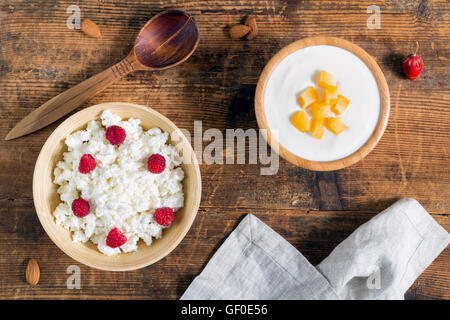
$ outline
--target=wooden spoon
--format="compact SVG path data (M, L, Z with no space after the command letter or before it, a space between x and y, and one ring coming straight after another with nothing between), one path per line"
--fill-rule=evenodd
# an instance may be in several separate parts
M174 10L168 10L160 13L148 21L141 30L138 35L133 48L129 55L117 64L58 95L48 101L24 118L9 132L4 140L10 140L36 131L59 119L81 105L114 82L131 72L138 70L146 70L153 71L166 69L176 66L188 59L197 47L199 39L199 33L194 19L182 11Z

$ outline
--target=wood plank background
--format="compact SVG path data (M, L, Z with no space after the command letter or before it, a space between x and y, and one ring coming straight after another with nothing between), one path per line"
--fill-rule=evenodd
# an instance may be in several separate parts
M401 197L412 197L418 200L446 230L450 230L449 203L450 196L449 143L450 117L449 100L449 51L450 47L449 4L447 0L425 1L291 1L144 1L88 0L84 1L0 0L0 138L4 136L24 116L55 95L121 60L130 50L137 32L151 16L165 9L174 8L185 10L194 16L199 26L201 37L198 49L187 62L174 69L156 73L140 72L128 76L91 100L87 105L115 101L131 102L150 106L167 116L179 127L192 130L194 120L203 120L203 129L257 128L253 107L253 97L259 74L271 56L290 42L307 36L324 35L340 37L355 42L376 58L388 81L391 93L391 115L387 129L376 149L362 161L344 170L322 173L303 170L281 160L279 172L273 176L259 176L260 165L202 165L203 191L200 211L192 228L177 249L158 263L138 271L116 273L98 271L79 264L68 257L51 242L40 225L33 207L31 186L34 163L45 140L62 120L32 135L8 142L0 141L0 298L19 299L69 298L148 299L178 298L231 231L247 213L255 214L294 245L314 264L319 263L341 241L360 225ZM448 247L416 281L406 295L406 299L450 299L450 251ZM73 4L80 6L83 18L93 19L101 28L103 39L94 39L66 27L67 7ZM229 25L240 22L249 14L256 15L260 32L255 40L231 40L227 33ZM419 79L412 82L405 79L401 72L401 58L414 51L416 40L420 45L419 54L423 57L425 68ZM37 258L41 267L41 282L33 288L26 284L24 274L26 263L30 257ZM81 269L81 290L66 289L67 267L77 263ZM368 5L378 5L381 9L381 29L369 30L366 26Z

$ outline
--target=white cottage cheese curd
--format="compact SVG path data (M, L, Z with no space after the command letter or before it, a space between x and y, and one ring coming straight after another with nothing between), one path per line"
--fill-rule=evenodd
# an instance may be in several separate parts
M137 242L141 239L150 246L153 238L160 238L164 227L158 224L152 216L156 208L170 207L175 211L184 206L184 196L182 182L185 173L180 166L181 158L175 147L167 143L168 133L154 127L146 131L140 126L140 120L131 118L126 121L106 110L101 114L101 121L90 121L86 129L78 131L68 136L65 141L69 151L64 153L63 160L58 162L54 171L54 183L60 186L57 191L60 195L61 202L53 212L56 223L72 231L72 241L81 242L92 241L103 254L110 255L126 252L137 251ZM121 126L126 132L126 139L121 145L113 146L105 137L106 128L112 125ZM166 159L166 167L161 174L152 174L147 167L147 160L149 156L156 153L161 154ZM127 242L119 248L111 248L106 243L106 237L112 228L118 228L127 238ZM89 214L81 219L74 215L71 208L72 201L80 197L88 201L90 206ZM87 174L80 173L78 169L80 158L85 154L91 154L96 162L96 168Z

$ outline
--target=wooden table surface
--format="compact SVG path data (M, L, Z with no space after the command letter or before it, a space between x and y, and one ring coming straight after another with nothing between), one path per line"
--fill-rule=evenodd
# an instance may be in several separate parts
M137 72L116 83L85 105L116 101L130 102L150 106L167 116L179 127L192 130L194 120L203 120L203 129L257 128L253 104L255 87L260 73L267 62L279 49L295 40L310 36L325 35L340 37L356 43L376 58L387 79L391 95L391 114L385 134L375 149L362 161L346 169L333 172L313 172L296 167L281 159L278 174L271 176L259 175L260 165L201 165L203 188L201 206L193 226L181 244L168 256L154 265L132 272L104 272L81 265L67 256L47 237L36 216L32 198L32 171L42 145L61 120L31 135L11 141L0 141L0 298L149 299L178 298L204 266L226 237L246 214L253 213L288 240L314 264L319 263L341 241L360 225L401 197L412 197L418 200L446 230L450 230L449 201L450 197L449 146L450 139L449 52L450 47L449 4L447 0L425 1L172 1L144 1L90 0L86 1L0 0L0 137L4 137L17 122L40 105L57 94L121 60L131 49L134 37L149 18L164 9L177 8L192 14L198 23L201 39L197 50L187 62L174 69L155 73ZM407 299L450 299L450 251L448 247L423 273L405 295ZM67 7L73 4L80 6L82 18L90 18L100 26L104 38L98 40L66 27ZM229 39L228 25L240 22L248 14L256 14L259 30L257 38L251 41ZM420 46L419 53L424 59L425 70L416 81L407 81L401 74L401 58L414 51L416 40ZM32 288L25 282L24 271L30 257L38 259L41 269L41 282ZM66 289L67 267L74 264L81 268L81 290ZM368 29L365 24L370 15L366 12L368 5L378 5L381 10L381 29Z

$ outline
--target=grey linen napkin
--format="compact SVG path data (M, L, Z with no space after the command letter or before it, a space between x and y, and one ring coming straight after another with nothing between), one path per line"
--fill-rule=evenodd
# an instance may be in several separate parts
M450 235L426 211L415 199L402 199L361 226L333 250L331 254L316 267L312 266L302 254L278 234L253 215L247 215L216 252L202 272L193 281L181 298L186 300L197 299L378 299L403 299L404 294L416 279L450 242Z

